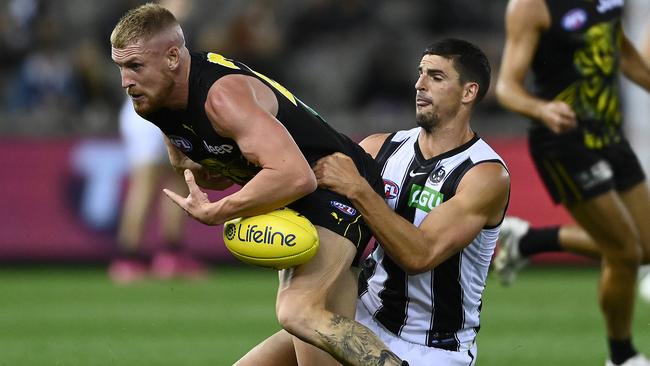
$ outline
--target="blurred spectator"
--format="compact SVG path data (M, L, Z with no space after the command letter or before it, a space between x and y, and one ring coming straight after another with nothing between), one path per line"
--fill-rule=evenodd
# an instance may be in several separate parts
M284 30L279 21L277 14L280 9L276 0L253 0L236 10L231 19L225 26L216 22L208 22L199 32L197 49L217 52L229 58L240 60L255 70L263 69L267 75L273 79L282 79L283 64L281 58L284 47Z
M43 7L40 1L36 0L12 0L6 4L6 11L0 11L0 67L14 67L24 57L33 41L34 32L33 25L42 11Z
M289 27L288 42L293 47L301 47L315 40L320 36L327 34L331 36L336 36L359 28L370 20L370 14L372 7L370 2L359 0L309 0L305 7L292 23Z
M386 31L382 36L379 41L370 51L365 64L361 71L362 75L358 84L355 99L356 106L365 107L372 104L406 105L411 106L414 96L414 77L416 70L406 65L408 59L403 57L387 57L387 55L403 55L409 53L406 44L400 40L400 35L395 31Z
M65 107L79 106L80 100L73 70L71 64L70 54L57 41L62 31L59 24L50 17L44 17L39 19L36 24L34 46L27 54L20 66L20 70L14 83L12 98L9 106L11 110L17 110L22 112L39 108Z
M480 32L493 31L501 28L502 11L506 4L506 0L488 1L462 0L438 0L426 2L428 9L424 13L428 21L424 22L429 30L434 33L460 31L464 32L471 31L476 31Z

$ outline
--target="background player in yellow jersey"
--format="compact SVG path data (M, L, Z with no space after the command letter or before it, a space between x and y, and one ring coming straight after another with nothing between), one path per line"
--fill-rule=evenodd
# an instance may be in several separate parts
M650 69L624 34L621 24L623 1L533 0L510 0L506 14L506 42L496 91L500 102L506 107L531 118L534 122L529 134L530 152L540 175L555 202L563 204L586 232L573 228L583 252L602 257L602 269L599 293L599 301L605 320L610 349L610 357L606 365L650 365L650 361L636 351L631 340L631 328L637 273L640 263L650 261L650 195L640 163L622 133L622 117L617 79L619 71L646 90L650 90ZM528 91L523 83L530 68L534 75L534 92ZM559 237L558 232L542 234Z

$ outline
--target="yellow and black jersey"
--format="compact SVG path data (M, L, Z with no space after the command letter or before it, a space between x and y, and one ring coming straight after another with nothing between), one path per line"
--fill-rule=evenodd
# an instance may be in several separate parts
M360 173L379 194L383 194L384 188L379 168L370 155L352 140L334 130L312 109L275 81L251 69L244 64L224 57L215 53L192 53L189 80L189 92L187 109L178 111L162 109L147 118L159 127L168 137L173 145L195 162L219 171L222 175L241 185L245 184L260 171L260 167L256 166L245 159L234 140L219 135L214 129L205 112L205 105L209 90L216 80L228 74L241 74L257 78L266 84L275 94L278 101L278 111L276 117L286 128L309 163L313 165L319 158L336 152L340 152L350 156L355 163ZM333 192L321 189L315 191L287 206L305 215L314 225L324 227L350 240L357 247L357 253L353 264L357 264L372 234L359 213L348 199Z
M622 34L621 21L624 0L545 0L551 16L551 27L542 34L533 62L535 92L540 98L559 100L568 103L574 109L579 121L579 132L584 145L591 149L597 149L621 141L621 104L617 82ZM543 135L552 133L539 127L536 132Z
M245 159L234 140L220 136L214 129L205 112L205 105L209 90L216 80L228 74L242 74L257 78L267 85L276 95L279 108L276 117L286 128L309 163L313 163L321 157L336 152L341 152L352 157L362 173L367 167L369 158L357 144L331 127L312 109L302 102L283 86L268 77L253 70L244 64L215 53L201 53L191 52L191 60L188 103L186 110L179 111L164 109L153 114L147 118L159 127L168 137L173 145L195 162L214 169L240 185L245 184L261 169Z

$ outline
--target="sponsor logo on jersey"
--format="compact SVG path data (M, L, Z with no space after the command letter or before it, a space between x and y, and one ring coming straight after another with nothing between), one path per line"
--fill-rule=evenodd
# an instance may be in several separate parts
M623 7L624 5L624 0L599 0L599 2L596 8L598 12L602 14L610 10L617 8Z
M413 207L419 209L428 213L435 207L442 203L445 196L441 193L428 187L424 187L413 183L410 193L408 203L409 207Z
M393 199L398 197L400 189L398 184L390 180L384 178L383 183L384 181L385 198L388 199Z
M417 173L416 174L415 169L414 169L409 172L409 177L417 177L415 176L425 175L429 173L427 172L421 172Z
M353 208L337 201L330 201L330 205L333 207L346 214L352 216L356 215L357 211Z
M190 141L184 137L175 135L169 135L168 137L171 143L182 152L188 152L192 151L193 147Z
M429 181L434 184L440 183L444 178L446 174L444 167L438 167L433 173L433 174L429 176Z
M587 22L588 16L585 10L578 8L571 10L565 14L561 21L562 27L566 30L571 31L575 31L580 29L584 27Z
M231 145L226 144L220 145L209 145L204 139L203 141L204 145L207 151L213 154L217 155L228 154L232 152L233 150L233 146Z

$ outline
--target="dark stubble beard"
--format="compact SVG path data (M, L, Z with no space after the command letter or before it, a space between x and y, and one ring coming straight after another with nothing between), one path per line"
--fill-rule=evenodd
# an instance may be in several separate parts
M435 114L431 113L421 112L423 113L416 113L416 119L417 125L423 129L428 133L431 133L434 129L438 127L439 123L439 118Z

